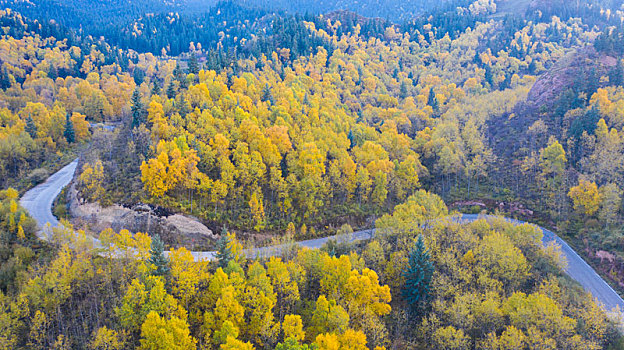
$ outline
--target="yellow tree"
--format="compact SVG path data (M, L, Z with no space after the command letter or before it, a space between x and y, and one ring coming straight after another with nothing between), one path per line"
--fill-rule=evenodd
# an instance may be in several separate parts
M602 202L602 194L599 190L597 185L593 182L591 182L581 179L578 185L569 189L568 196L571 198L573 202L574 209L588 216L595 214L599 209Z
M103 187L104 177L104 171L102 162L98 159L93 166L87 163L83 165L82 172L79 178L79 187L83 196L91 201L96 201L101 199L105 191Z
M180 183L187 186L193 186L191 179L195 178L198 172L197 165L199 158L195 150L189 148L184 138L177 138L176 140L170 141L160 141L157 146L157 157L151 159L147 162L143 162L140 168L142 174L141 178L147 191L155 198L160 198L168 191L174 188Z
M300 298L299 288L295 279L291 274L289 270L288 265L279 258L271 257L267 263L266 263L268 276L269 276L275 292L277 296L278 318L282 318L286 312L293 309L296 303ZM292 264L289 265L293 269L297 268Z
M301 316L297 315L286 315L282 324L282 328L284 333L284 339L293 338L299 341L303 341L305 337L305 333L303 330L303 325L302 321Z
M251 197L249 201L249 205L254 224L254 230L258 231L263 229L265 225L265 215L263 201L263 196L261 191L259 188L252 192Z
M349 324L349 314L339 305L333 300L328 300L324 295L320 295L316 303L314 310L309 321L309 326L306 332L306 334L310 340L314 340L319 335L325 333L330 333L335 332L340 333L345 331Z
M157 312L151 311L147 316L145 321L141 327L141 344L140 349L149 350L189 350L196 349L196 340L190 335L190 331L187 322L176 317L166 318L160 317Z
M74 112L71 117L72 122L75 134L76 142L82 142L87 141L90 135L89 128L89 122L86 121L86 116L79 113Z
M120 350L124 348L124 344L119 338L119 334L115 331L108 328L105 326L99 328L94 332L92 341L89 344L89 348L93 350Z

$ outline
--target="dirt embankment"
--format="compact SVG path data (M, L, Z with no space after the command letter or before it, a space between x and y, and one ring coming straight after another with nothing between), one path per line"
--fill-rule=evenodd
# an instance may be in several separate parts
M145 204L139 204L129 208L118 205L103 207L97 203L86 203L80 198L76 187L72 184L67 194L67 199L72 223L78 228L83 228L98 234L104 229L111 228L116 231L126 229L134 233L139 232L146 232L152 236L158 234L169 247L179 247L184 246L190 249L196 249L208 247L217 239L216 235L208 228L196 219L178 214L167 213Z

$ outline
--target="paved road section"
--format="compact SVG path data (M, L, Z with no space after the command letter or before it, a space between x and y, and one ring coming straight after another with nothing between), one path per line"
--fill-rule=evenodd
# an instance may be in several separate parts
M565 271L570 277L580 283L583 288L591 293L596 300L603 304L606 310L613 310L618 307L620 311L624 311L624 301L614 289L584 260L562 239L553 232L538 226L532 225L543 232L542 244L546 246L553 243L559 246L563 255L567 261L567 265ZM482 218L492 218L495 216L481 215L462 215L460 220L466 222L472 222ZM504 220L517 225L528 224L525 222L508 218Z
M48 239L51 234L50 230L47 225L49 223L51 228L59 226L60 224L56 217L52 213L53 202L65 186L69 184L73 177L78 163L78 159L76 159L48 178L45 182L38 185L25 193L20 200L21 206L28 210L30 214L37 222L39 226L38 237L44 239Z
M566 273L572 278L578 282L609 310L616 308L624 311L624 301L567 243L551 231L536 226L543 234L543 242L545 246L553 242L561 247L561 251L567 262ZM60 223L52 214L51 208L54 200L65 186L72 180L77 164L77 159L53 175L45 182L26 192L20 201L21 205L28 210L30 214L38 223L42 230L37 235L41 238L46 240L51 236L47 224L51 227L57 227ZM319 248L331 239L347 239L353 242L370 239L374 234L374 230L370 229L356 232L346 237L338 237L334 236L296 242L294 244L312 249ZM278 254L291 245L284 244L275 246L248 249L244 253L249 257L267 257ZM191 252L196 261L205 260L213 260L216 252L208 251L201 252ZM494 216L462 215L453 220L460 222L472 222L482 218L487 220ZM522 221L506 218L510 222L518 225L527 223ZM95 246L99 246L99 241L94 239Z

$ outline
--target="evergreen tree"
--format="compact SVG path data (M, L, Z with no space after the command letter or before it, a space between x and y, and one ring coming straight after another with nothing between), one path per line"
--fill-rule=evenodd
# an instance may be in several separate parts
M511 82L512 74L508 72L509 73L506 73L504 81L499 85L499 90L502 91L506 89L511 87Z
M164 254L164 242L160 239L159 235L155 235L152 239L151 247L150 252L150 257L148 260L149 263L155 266L155 268L152 274L158 276L164 276L168 275L170 269L168 263L169 265L169 260Z
M173 74L176 80L178 81L180 88L185 88L186 86L186 76L184 72L178 63L175 68L173 72Z
M353 135L353 130L350 130L348 136L349 142L350 140L350 145L349 150L351 150L357 145L354 134Z
M199 64L198 59L195 53L193 52L190 57L188 65L188 72L194 74L198 74L199 72Z
M230 239L227 233L227 229L223 228L221 236L217 242L217 251L215 256L219 267L223 268L227 267L230 261L234 259L234 254L231 249L230 244Z
M400 93L399 97L402 99L404 99L406 98L408 94L407 87L405 81L402 81L400 87Z
M618 60L618 62L614 68L609 72L609 79L610 85L614 85L617 86L622 85L622 84L624 80L624 65L622 61L623 60Z
M66 122L65 127L64 136L68 143L72 143L75 142L75 133L73 125L73 123L71 120L71 113L68 112L66 116Z
M58 78L58 71L54 65L51 65L49 70L48 73L48 77L53 80L57 80L55 79Z
M262 95L261 98L263 102L269 101L272 106L274 103L274 99L270 90L270 88L268 84L265 84L265 86L262 91Z
M141 85L144 81L145 77L145 73L142 69L136 68L135 68L133 72L133 78L137 86Z
M402 294L408 303L411 312L418 315L429 294L429 290L434 268L430 260L430 256L429 252L425 246L422 235L419 235L415 246L410 253L408 265L403 272L405 283L403 287Z
M437 114L439 109L439 104L434 90L431 88L430 90L427 104L433 108L434 114Z
M137 87L134 91L131 99L132 123L131 127L133 128L145 123L145 109L141 100L141 96L139 91Z
M25 131L30 135L32 139L36 138L37 132L37 128L30 114L29 114L26 121Z
M489 84L490 88L493 88L494 82L494 77L492 69L490 65L486 65L485 68L485 75L484 77L487 83Z
M532 74L536 73L537 68L536 61L534 58L529 65L528 67L528 71L531 75Z
M175 85L174 85L173 81L170 81L167 87L166 93L168 98L170 99L175 97L176 95Z
M160 95L161 89L160 84L155 80L153 84L152 90L151 91L151 95Z
M178 111L181 116L184 117L190 113L191 111L190 107L187 102L183 93L180 94L176 96L176 106L178 107Z
M9 77L9 73L6 70L6 68L2 68L1 70L0 68L0 88L2 89L6 89L10 87L11 87L11 82Z

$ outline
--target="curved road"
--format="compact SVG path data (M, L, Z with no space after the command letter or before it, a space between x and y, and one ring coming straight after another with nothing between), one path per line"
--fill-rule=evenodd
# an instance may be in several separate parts
M580 283L585 289L591 293L598 302L602 303L606 310L611 310L618 308L624 311L624 300L563 240L551 231L535 226L544 233L542 242L545 246L553 242L561 247L561 251L567 261L566 273L573 279ZM26 192L20 201L21 205L26 208L42 229L38 234L40 238L48 240L50 236L50 227L56 227L60 225L59 221L53 216L51 209L54 200L65 186L69 184L73 177L78 161L76 159L49 178L43 183ZM275 246L249 249L245 251L248 256L270 256L280 252L289 245L285 244ZM334 236L296 242L300 246L310 248L319 248L331 239L341 239ZM355 232L347 238L351 241L367 240L373 237L375 230L371 229ZM471 222L481 219L490 219L494 216L482 215L461 215L453 220L460 222ZM209 251L202 252L191 252L196 260L213 260L216 252ZM518 220L506 218L507 221L518 225L527 223ZM94 243L98 245L99 241L95 238Z
M45 182L40 184L26 192L20 200L21 206L28 210L30 214L37 222L41 229L37 234L39 238L47 240L51 235L51 228L59 226L59 222L52 212L52 206L55 199L66 185L67 186L72 179L79 160L76 159L54 174L49 177ZM48 227L47 223L51 224Z

